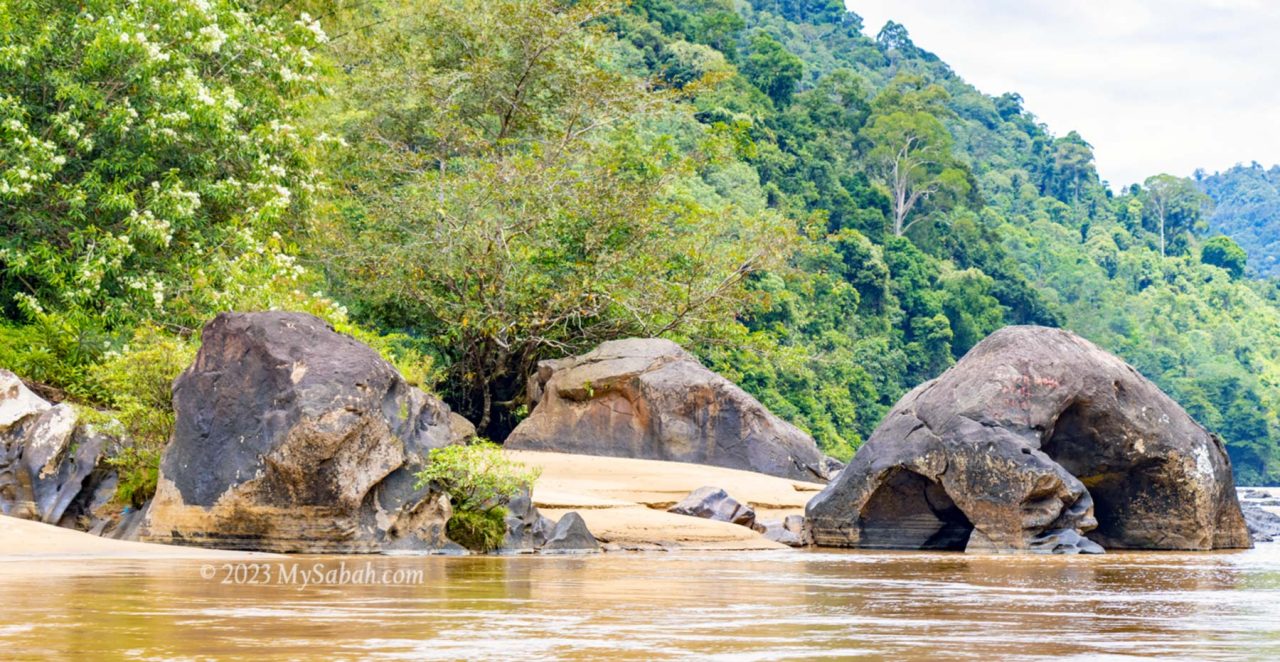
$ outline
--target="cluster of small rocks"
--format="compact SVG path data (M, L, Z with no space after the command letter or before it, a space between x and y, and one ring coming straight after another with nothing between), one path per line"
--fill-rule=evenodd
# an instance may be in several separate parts
M558 522L542 514L533 504L530 492L526 489L508 504L507 533L502 547L498 550L500 554L588 554L602 551L601 546L579 514L575 512L565 513Z

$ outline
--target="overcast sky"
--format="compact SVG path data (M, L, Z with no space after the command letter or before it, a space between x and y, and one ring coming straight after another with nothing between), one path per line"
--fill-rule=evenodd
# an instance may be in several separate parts
M1267 165L1280 162L1280 0L845 0L850 8L863 17L867 32L874 36L890 18L905 25L917 46L936 53L961 76L987 94L1019 92L1030 110L1058 136L1075 128L1094 146L1099 172L1116 187L1162 172L1187 176L1200 166L1211 172L1255 160Z

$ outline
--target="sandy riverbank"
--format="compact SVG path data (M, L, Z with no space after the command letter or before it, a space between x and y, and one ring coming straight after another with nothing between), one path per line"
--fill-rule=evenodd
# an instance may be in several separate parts
M754 507L762 520L779 519L791 514L803 514L805 504L824 486L733 469L683 463L526 451L507 451L514 459L543 469L533 494L535 504L553 519L569 511L580 512L593 534L603 541L634 547L655 546L688 549L770 549L783 547L742 526L668 513L664 510L701 486L721 487L733 497Z
M803 514L804 505L823 486L744 471L682 463L512 450L511 456L543 471L534 488L534 503L549 517L559 519L565 512L578 511L601 542L613 542L628 548L705 550L785 548L744 527L669 513L664 510L700 486L711 485L725 489L731 496L755 507L761 520L780 519L790 514ZM266 555L115 540L30 521L0 515L0 561L41 559L227 559Z
M65 528L0 515L0 561L78 559L100 558L121 559L238 559L275 556L267 554L216 550L115 540Z

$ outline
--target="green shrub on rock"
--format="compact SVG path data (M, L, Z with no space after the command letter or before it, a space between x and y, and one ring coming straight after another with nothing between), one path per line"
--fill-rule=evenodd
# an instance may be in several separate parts
M457 445L431 450L427 467L417 474L419 489L433 483L451 496L454 513L447 526L447 533L451 539L474 551L486 552L498 548L505 534L506 504L523 490L530 487L540 474L540 469L528 467L504 454L501 447L485 440L468 445Z

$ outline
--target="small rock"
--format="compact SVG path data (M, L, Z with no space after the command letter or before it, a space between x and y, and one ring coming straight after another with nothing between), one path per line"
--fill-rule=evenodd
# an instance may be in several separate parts
M711 486L704 486L694 491L667 511L672 513L728 522L762 531L764 527L757 528L755 512L750 506L740 503L728 495L723 489Z
M567 554L596 553L600 551L600 546L597 540L590 532L581 516L575 512L569 512L564 515L555 527L546 543L541 548L541 553Z
M548 517L543 516L533 504L530 491L526 488L507 504L508 514L506 520L507 532L502 545L498 551L499 554L521 554L534 553L547 542L553 531L556 523Z
M1054 554L1072 555L1077 554L1101 554L1105 553L1104 547L1080 534L1075 529L1059 529L1051 531L1031 540L1029 546L1034 551L1047 551Z
M763 535L767 539L794 547L803 547L812 544L812 538L805 523L805 517L797 515L791 515L780 521L776 520L765 523Z

